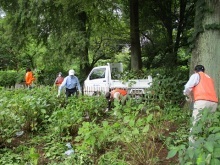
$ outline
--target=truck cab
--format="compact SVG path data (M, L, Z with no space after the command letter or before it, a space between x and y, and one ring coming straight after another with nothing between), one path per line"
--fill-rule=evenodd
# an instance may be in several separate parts
M101 93L105 93L109 91L111 87L112 78L117 78L117 74L118 75L123 72L123 68L122 63L107 63L107 65L105 66L101 66L95 67L93 68L84 82L84 85L83 90L85 95L91 95L89 96L95 95Z

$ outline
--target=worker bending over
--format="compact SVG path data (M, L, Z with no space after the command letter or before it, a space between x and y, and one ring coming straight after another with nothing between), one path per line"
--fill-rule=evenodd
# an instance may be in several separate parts
M126 89L118 88L114 88L116 89L111 90L113 91L107 92L105 96L108 101L108 108L107 106L106 112L111 109L111 104L115 99L118 100L123 106L126 102L127 98L127 91Z

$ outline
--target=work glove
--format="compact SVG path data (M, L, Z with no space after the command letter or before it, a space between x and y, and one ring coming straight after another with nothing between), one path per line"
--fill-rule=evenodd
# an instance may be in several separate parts
M191 96L186 96L186 98L185 98L187 102L193 102L193 100Z
M57 98L61 97L60 96L60 91L58 91Z

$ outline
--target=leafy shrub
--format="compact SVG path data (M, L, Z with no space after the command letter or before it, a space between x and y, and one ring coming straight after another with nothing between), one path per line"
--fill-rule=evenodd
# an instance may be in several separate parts
M43 69L39 69L35 71L36 76L37 78L38 84L47 85L53 85L54 82L56 78L58 73L61 72L62 72L64 77L68 74L68 71L64 71L62 67L59 67L55 65L56 66L51 66Z
M24 120L24 118L23 117L18 115L18 107L19 107L16 102L16 99L13 98L13 95L11 91L3 90L1 90L0 107L0 145L1 143L3 144L7 142L10 143L12 139L12 138L15 134L15 132L20 131L22 127Z
M0 86L4 87L8 87L15 86L17 73L18 72L11 70L7 71L0 71Z
M158 160L157 154L160 150L156 150L156 141L154 140L158 134L157 129L152 129L151 124L155 126L155 120L161 120L148 110L149 106L147 106L148 102L143 102L143 100L130 99L127 104L123 106L116 101L114 103L114 108L106 113L104 113L107 103L104 96L87 97L89 96L70 97L67 101L64 97L57 98L55 88L45 87L37 87L30 90L25 89L13 90L1 90L0 111L7 116L11 115L7 124L0 125L1 130L5 130L9 129L7 137L4 137L4 144L11 139L15 140L13 134L18 130L26 128L25 134L29 135L31 139L28 139L24 150L20 149L21 153L16 149L6 151L0 150L2 154L0 160L6 164L25 164L24 161L34 164L38 163L43 164L43 162L47 164L98 164L102 165L109 164L156 164ZM69 156L64 155L65 149L65 143L71 142L75 153ZM9 153L17 153L11 157L7 155ZM13 159L18 155L19 160ZM172 110L171 106L167 107ZM160 125L156 122L156 126Z
M97 120L98 116L99 117L101 118L103 113L104 107L106 107L106 101L104 97L105 96L96 96L92 97L86 96L83 96L79 97L70 97L66 106L64 107L57 107L57 110L53 112L53 113L50 118L51 126L51 130L53 130L51 134L53 136L57 138L61 138L70 135L74 136L77 134L79 126L81 125L84 120ZM86 119L87 116L90 119Z
M15 132L23 130L28 131L38 131L43 129L49 123L48 119L52 112L55 108L57 103L59 106L59 102L54 101L56 100L55 94L51 93L50 88L40 88L42 89L37 88L30 90L25 89L9 90L1 90L0 107L0 131L1 129L0 135L1 143L9 142L15 133Z
M188 70L183 70L179 68L175 69L177 70L168 70L166 69L152 73L153 77L153 84L151 88L150 89L149 88L150 92L147 92L146 96L145 96L148 101L150 99L152 103L154 103L158 105L163 109L166 105L172 104L182 106L184 105L185 101L183 93L184 86L187 80L188 74Z
M220 116L220 112L211 113L208 109L205 109L199 113L203 116L201 116L200 120L194 125L191 132L189 136L193 138L193 141L189 141L189 143L183 143L172 147L168 155L168 158L172 157L178 153L179 155L179 160L180 164L196 164L200 165L205 164L209 165L220 164L220 158L219 154L220 150L220 126L219 122Z
M16 78L16 83L21 83L25 82L25 76L26 72L25 69L21 69L23 70L19 70L17 73Z

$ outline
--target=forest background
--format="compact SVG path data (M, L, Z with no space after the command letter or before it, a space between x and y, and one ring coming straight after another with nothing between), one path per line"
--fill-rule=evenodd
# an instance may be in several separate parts
M14 70L18 71L29 67L37 73L39 84L51 84L59 71L66 73L70 68L75 69L77 74L82 82L94 66L104 64L108 62L123 62L126 69L134 72L160 68L162 70L189 70L192 74L195 64L203 64L206 68L207 73L214 77L217 90L219 87L219 71L218 67L219 57L219 50L218 46L219 42L219 8L217 0L192 0L138 1L133 0L127 1L118 0L104 1L65 1L61 0L49 1L19 1L9 0L7 1L1 0L1 14L0 67L1 70Z

